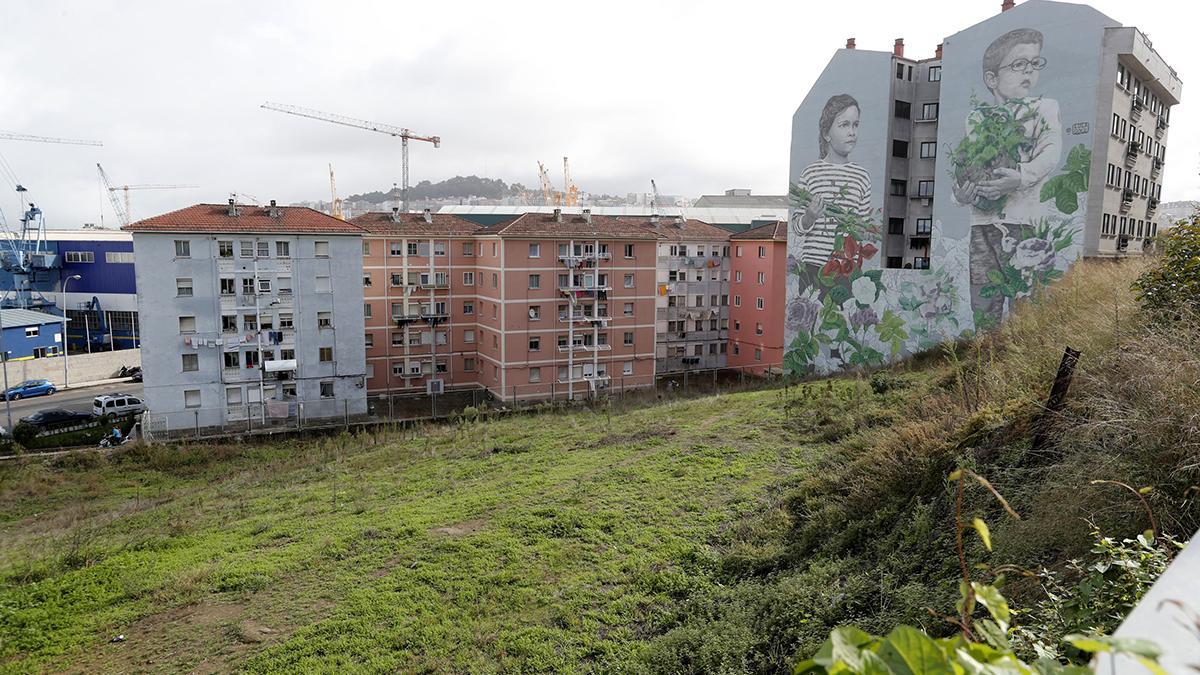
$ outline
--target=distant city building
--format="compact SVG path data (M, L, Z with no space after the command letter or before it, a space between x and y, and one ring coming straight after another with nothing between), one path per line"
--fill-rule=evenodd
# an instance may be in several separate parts
M364 330L362 291L362 229L308 208L234 205L201 204L133 223L125 228L133 234L140 313L156 319L142 326L145 399L162 431L229 425L249 418L293 425L297 419L352 416L366 413Z
M786 209L788 205L788 199L786 195L752 195L750 189L729 189L722 195L703 195L691 205L696 208L721 208Z

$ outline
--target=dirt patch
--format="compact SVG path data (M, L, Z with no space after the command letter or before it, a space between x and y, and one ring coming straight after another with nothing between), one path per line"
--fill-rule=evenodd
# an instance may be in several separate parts
M487 522L483 519L474 519L451 525L432 529L431 533L452 537L460 537L475 533L482 529Z
M271 638L278 631L253 621L247 620L241 622L237 627L237 637L241 642L249 644L255 644L263 642Z

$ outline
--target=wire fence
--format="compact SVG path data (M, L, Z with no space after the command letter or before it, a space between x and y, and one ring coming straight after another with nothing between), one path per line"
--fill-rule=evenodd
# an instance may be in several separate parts
M509 387L448 389L441 394L407 393L370 395L362 399L324 399L313 401L278 401L144 413L140 422L141 437L148 442L189 439L213 439L252 435L264 435L390 423L411 423L451 419L484 411L503 413L602 404L614 411L624 411L659 402L760 389L785 381L776 369L758 367L702 369L660 373L652 377L600 377L570 383L515 385Z

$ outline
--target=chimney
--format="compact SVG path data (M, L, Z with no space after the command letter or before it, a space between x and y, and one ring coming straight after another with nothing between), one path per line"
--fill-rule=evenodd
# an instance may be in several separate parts
M856 38L852 37L846 40L845 49L856 49Z
M278 218L281 216L281 212L277 205L276 200L272 199L269 204L268 213L269 217Z
M426 223L432 224L433 220L430 208L425 208L423 211L423 216Z
M401 221L400 215L398 207L393 207L391 211L391 218L392 222L396 223L400 223Z
M555 208L553 211L554 222L559 223L563 222L562 217L562 212L561 208Z
M903 38L896 38L894 46L894 55L897 57L904 57L904 42Z
M942 60L943 49L944 43L939 43L935 49L935 59Z
M682 216L678 216L674 219L673 223L676 228L681 229L683 228L684 220Z
M590 225L592 222L592 214L590 208L583 208L582 211L582 215L586 223Z
M659 224L659 215L652 213L650 216L649 221L652 226L657 227Z
M231 217L235 217L239 215L238 212L235 199L231 197L228 201L228 206L227 215Z
M1015 6L1015 0L1003 0L1001 7L1001 12L1004 12L1014 8Z

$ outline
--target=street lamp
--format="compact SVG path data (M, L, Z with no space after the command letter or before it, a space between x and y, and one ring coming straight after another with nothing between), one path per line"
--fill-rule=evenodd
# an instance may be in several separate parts
M67 285L70 280L81 280L81 275L76 274L64 279L62 283L62 301L61 305L62 315L62 339L64 375L63 382L63 389L66 389L69 383L68 378L68 355L67 318L66 291Z

